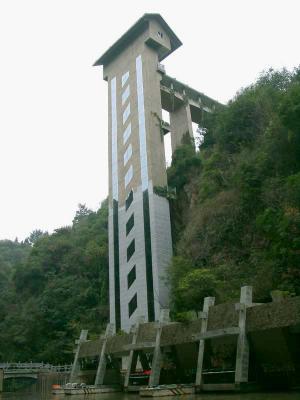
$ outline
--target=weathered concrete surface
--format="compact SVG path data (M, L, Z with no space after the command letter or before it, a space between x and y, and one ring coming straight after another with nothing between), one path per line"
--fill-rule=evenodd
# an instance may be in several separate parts
M251 332L268 329L283 327L295 326L300 324L300 296L296 297L283 299L281 302L267 303L257 307L247 310L247 331Z
M295 327L300 326L300 297L283 299L282 302L267 303L255 306L247 309L246 329L247 333L257 332L276 328ZM194 335L199 334L201 327L201 319L187 324L177 323L171 323L163 327L161 337L161 346L177 345L187 343L192 343L196 341ZM221 304L210 308L208 322L208 330L226 328L234 326L238 326L238 313L235 309L235 304ZM130 352L124 348L132 342L132 334L124 334L120 335L116 335L108 339L106 353L118 355ZM155 342L156 330L156 326L154 322L141 325L137 341L137 343L150 342ZM101 349L102 341L88 341L81 345L79 357L89 357L98 355Z
M100 353L102 346L103 340L95 340L91 341L88 341L82 345L80 351L79 356L80 358L87 357L91 357L95 356Z
M0 369L0 394L3 390L3 385L4 377L4 373L3 369Z

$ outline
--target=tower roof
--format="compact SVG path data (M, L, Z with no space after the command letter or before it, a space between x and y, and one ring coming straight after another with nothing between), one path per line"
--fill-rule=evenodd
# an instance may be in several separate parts
M167 53L166 53L161 57L160 61L183 44L174 32L165 21L160 14L156 13L146 13L128 30L94 63L94 66L102 65L107 64L123 49L129 45L134 39L146 29L150 20L156 20L164 29L170 39L171 45L171 50Z

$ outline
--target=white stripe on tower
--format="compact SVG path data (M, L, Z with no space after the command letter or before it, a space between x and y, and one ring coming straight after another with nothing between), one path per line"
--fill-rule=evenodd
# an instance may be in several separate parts
M136 59L136 72L137 90L138 112L139 131L140 153L141 176L142 188L143 191L148 188L148 173L147 156L146 133L145 123L144 100L143 77L142 58L140 54Z
M112 155L112 191L113 199L118 201L118 157L117 134L117 113L116 90L116 76L111 81L111 115L112 121L111 119L112 141L112 149L111 147Z

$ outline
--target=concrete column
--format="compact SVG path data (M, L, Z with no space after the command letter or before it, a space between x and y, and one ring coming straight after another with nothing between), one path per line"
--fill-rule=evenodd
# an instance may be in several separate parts
M154 351L151 369L151 373L149 381L149 387L151 387L159 385L159 383L161 368L162 353L160 345L160 342L163 325L169 322L169 309L161 309L160 317L159 322L157 328L156 338Z
M4 370L2 369L0 369L0 394L3 390L4 374Z
M188 134L192 140L193 136L192 121L190 107L188 103L183 103L179 108L172 112L170 112L170 121L171 139L172 155L176 149L182 144L183 137Z
M99 357L99 361L95 379L95 386L99 385L103 385L106 369L106 353L105 355L106 349L106 345L108 337L112 335L114 331L114 324L113 324L108 323L106 328L105 335L104 333L103 341L100 354Z
M235 373L235 383L238 384L244 382L248 382L249 358L249 345L248 340L246 334L246 313L247 307L251 306L252 302L252 286L245 286L241 288L240 300L240 304L237 305L237 309L239 310L239 326L240 332L238 337L237 346L236 364Z
M77 375L80 370L79 360L79 356L81 344L87 340L88 330L82 330L80 336L79 340L76 341L77 347L75 351L75 355L73 365L72 363L72 368L70 378L70 382L74 382L75 379Z
M205 345L205 340L201 339L199 343L199 347L197 364L196 379L195 385L200 388L202 383L202 376L203 364ZM201 333L206 333L207 329L209 308L214 305L215 301L215 297L207 297L204 300L203 311L204 312L200 313L201 323Z
M128 388L129 384L130 373L136 369L137 359L138 354L136 350L133 349L131 350L128 358L127 367L124 383L124 387L125 391ZM139 317L136 324L132 328L131 332L133 333L132 344L132 346L136 344L139 331L139 328L140 324L144 323L145 319L146 318L142 316L140 317Z

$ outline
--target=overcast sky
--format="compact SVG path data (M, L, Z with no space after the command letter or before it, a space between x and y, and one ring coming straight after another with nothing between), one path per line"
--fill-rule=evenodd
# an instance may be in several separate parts
M224 103L234 96L237 90L253 82L263 69L287 67L291 69L300 63L299 49L300 35L300 2L296 0L208 0L183 1L169 0L108 1L98 0L0 0L0 179L0 239L25 239L33 229L51 230L70 224L76 211L78 203L83 203L95 210L107 195L108 186L107 149L107 84L102 80L102 68L92 67L93 62L145 12L159 12L183 42L183 46L164 61L168 74Z

